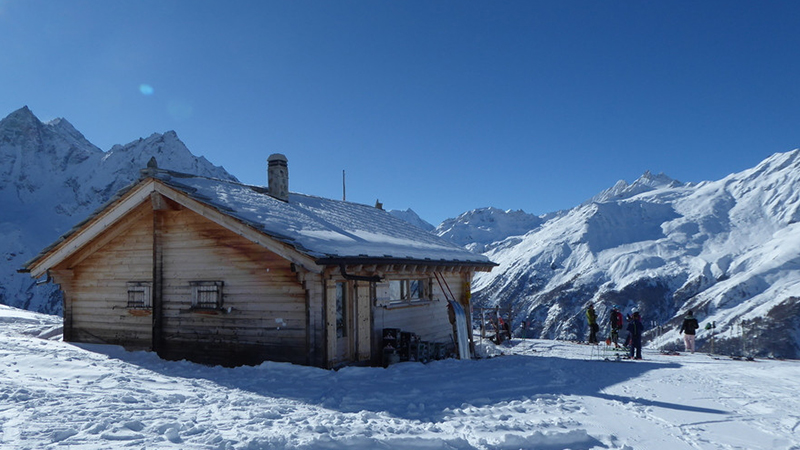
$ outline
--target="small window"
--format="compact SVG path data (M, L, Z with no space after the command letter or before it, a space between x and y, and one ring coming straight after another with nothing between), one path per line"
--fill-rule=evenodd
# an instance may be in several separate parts
M146 282L136 281L136 282L127 282L127 307L133 309L145 309L150 308L152 303L151 298L151 282Z
M411 280L393 280L389 281L389 299L394 302L399 301L409 302L422 300L426 299L426 285L425 280L419 279L415 279Z
M218 309L222 307L222 293L223 281L194 281L190 283L192 290L192 309L205 309L209 310L214 309Z

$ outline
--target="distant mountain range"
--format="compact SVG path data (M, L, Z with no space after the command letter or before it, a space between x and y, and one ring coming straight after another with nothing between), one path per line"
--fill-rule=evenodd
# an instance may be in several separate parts
M647 172L631 184L621 181L573 209L538 216L519 211L505 211L490 207L469 211L434 228L410 210L389 212L418 226L489 257L500 265L490 273L477 274L472 290L475 306L511 309L515 328L529 321L528 337L582 340L586 336L585 306L592 301L599 314L604 338L609 309L618 304L625 312L640 311L651 328L647 336L651 344L667 349L681 349L677 329L684 314L691 308L702 324L697 338L701 349L730 354L800 358L800 150L771 156L755 167L719 180L692 184ZM37 284L26 275L15 272L26 262L112 197L119 189L135 181L153 155L160 167L235 181L232 174L191 153L172 131L100 151L63 118L42 124L26 106L0 122L0 303L51 314L61 314L61 297L53 284ZM714 322L716 329L703 329Z

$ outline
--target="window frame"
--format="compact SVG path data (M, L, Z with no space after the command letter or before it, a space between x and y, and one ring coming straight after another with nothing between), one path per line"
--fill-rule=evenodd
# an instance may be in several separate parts
M389 308L427 304L433 301L431 293L432 280L429 278L399 278L387 280L383 283L383 292L376 292L376 304Z
M152 282L148 281L129 281L126 283L127 295L127 299L126 308L138 310L147 310L152 309ZM131 299L141 293L142 301L138 301Z
M191 310L205 311L220 310L223 306L223 291L224 281L190 281L191 293ZM208 300L207 298L213 298L213 301Z

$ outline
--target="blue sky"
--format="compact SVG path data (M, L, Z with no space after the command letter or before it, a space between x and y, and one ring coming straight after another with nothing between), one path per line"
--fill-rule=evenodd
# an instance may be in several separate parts
M289 159L291 191L341 199L343 169L347 172L347 200L371 204L378 198L389 209L411 208L432 224L484 205L539 214L571 208L622 179L631 182L648 169L684 181L714 180L751 167L771 154L800 148L800 2L792 1L316 1L78 1L0 0L0 117L26 105L43 121L63 116L102 150L173 129L191 151L225 168L245 183L265 184L266 159L270 153L283 152Z

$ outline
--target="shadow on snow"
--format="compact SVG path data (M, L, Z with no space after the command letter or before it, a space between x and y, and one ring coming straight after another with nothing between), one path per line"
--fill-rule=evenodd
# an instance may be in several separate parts
M488 359L463 361L454 359L437 361L425 365L413 362L396 364L388 368L350 367L335 371L289 364L268 362L254 367L225 368L205 366L184 361L176 362L165 361L148 352L128 352L117 346L78 344L81 348L98 353L171 377L203 379L222 386L262 396L296 400L307 404L347 413L366 411L389 414L399 418L424 421L437 421L460 410L475 407L503 406L528 400L552 400L559 396L580 396L684 411L717 414L730 414L725 411L603 393L606 388L632 380L651 370L680 368L679 364L641 361L622 363L543 356L505 356Z

